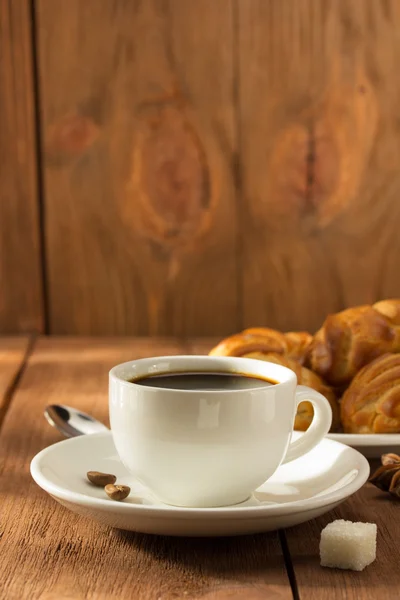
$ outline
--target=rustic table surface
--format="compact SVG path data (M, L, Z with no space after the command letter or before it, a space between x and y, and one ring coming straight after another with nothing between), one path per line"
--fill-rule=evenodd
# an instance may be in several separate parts
M366 600L393 600L400 595L400 504L369 484L335 510L311 522L280 532L233 538L211 539L177 539L122 532L107 528L71 513L54 501L33 482L29 473L29 461L41 449L61 439L60 435L45 422L42 409L49 403L63 403L79 407L107 423L107 372L112 365L132 358L163 354L207 353L215 340L180 340L56 338L2 338L0 344L0 598L40 600L128 598L148 600L186 598L257 600L263 598L321 600L349 599ZM337 518L376 522L378 526L378 549L376 562L360 573L320 568L318 547L320 532L326 523Z

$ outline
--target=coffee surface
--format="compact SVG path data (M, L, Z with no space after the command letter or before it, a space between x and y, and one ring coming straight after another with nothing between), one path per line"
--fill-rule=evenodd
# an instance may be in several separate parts
M167 389L184 390L197 390L212 391L237 390L256 389L276 384L278 382L271 380L254 376L249 374L225 372L171 372L167 373L150 375L141 378L130 380L134 383L143 386Z

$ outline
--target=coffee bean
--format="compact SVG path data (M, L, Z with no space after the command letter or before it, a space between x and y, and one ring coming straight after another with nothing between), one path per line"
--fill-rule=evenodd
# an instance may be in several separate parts
M127 498L130 493L130 487L123 485L117 485L109 484L105 486L105 490L107 494L111 499L119 501L124 499Z
M94 471L87 472L87 477L91 483L97 486L102 487L106 486L108 484L114 484L117 479L115 475Z

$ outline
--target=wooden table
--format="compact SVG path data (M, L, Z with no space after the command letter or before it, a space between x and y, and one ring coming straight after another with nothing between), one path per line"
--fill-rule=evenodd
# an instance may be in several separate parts
M165 600L178 598L231 599L255 600L262 598L320 600L350 599L365 600L393 600L400 597L400 504L369 484L334 511L309 523L279 532L244 537L217 539L177 539L122 532L106 528L71 513L55 502L34 483L29 474L29 461L41 449L61 439L60 435L46 423L41 413L47 403L62 403L77 406L107 423L107 372L112 365L132 358L163 354L192 353L207 353L215 340L84 339L80 338L7 338L0 340L0 410L1 420L0 443L0 599L11 600L109 599ZM378 526L378 550L376 562L360 573L320 568L318 555L319 533L326 523L337 518L376 522Z

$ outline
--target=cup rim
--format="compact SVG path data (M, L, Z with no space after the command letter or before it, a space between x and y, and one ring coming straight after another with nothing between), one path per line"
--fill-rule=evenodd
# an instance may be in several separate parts
M109 370L109 380L123 386L133 389L138 388L143 391L150 392L181 394L199 394L203 395L214 394L240 394L254 392L265 392L266 390L278 388L293 382L297 385L297 377L295 373L287 367L272 362L259 360L251 358L201 355L167 355L142 358L121 363L116 365ZM283 380L278 377L278 381L273 386L267 385L261 387L244 389L230 390L188 390L169 388L161 388L153 386L147 386L144 388L133 381L128 380L118 373L135 365L150 365L155 362L171 361L176 362L184 360L194 362L201 360L219 365L221 371L221 366L234 363L242 364L243 372L247 371L246 366L250 369L249 374L256 374L257 369L254 363L258 363L259 371L264 370L260 367L266 366L272 367L274 372L281 373ZM159 373L167 373L169 370L160 370ZM231 372L238 372L238 370L231 369ZM230 371L226 367L222 370Z

